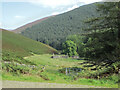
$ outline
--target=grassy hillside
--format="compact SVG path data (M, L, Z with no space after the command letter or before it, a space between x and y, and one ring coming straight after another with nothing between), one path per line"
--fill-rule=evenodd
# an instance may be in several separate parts
M59 49L61 48L61 43L65 41L65 38L69 35L71 35L80 33L84 32L81 30L83 29L87 26L84 23L84 21L89 19L90 18L95 17L101 14L97 13L96 12L96 4L94 3L95 4L85 5L71 11L58 15L55 16L47 19L48 20L43 21L40 23L36 24L29 28L28 28L21 32L21 34L34 40L35 40L48 44L53 47Z
M30 61L24 59L25 56L29 56L35 54L48 54L57 53L57 50L54 49L49 46L44 44L30 39L20 35L14 33L6 30L2 30L2 70L8 73L9 73L9 72L14 74L23 73L28 73L31 67L34 67L34 62L30 62ZM30 65L27 67L25 66Z
M33 54L31 53L39 54L52 53L56 53L57 51L49 46L33 40L27 38L22 36L9 31L3 30L2 31L2 46L3 54L6 53L11 52L9 53L14 53L15 55L22 56L27 56Z

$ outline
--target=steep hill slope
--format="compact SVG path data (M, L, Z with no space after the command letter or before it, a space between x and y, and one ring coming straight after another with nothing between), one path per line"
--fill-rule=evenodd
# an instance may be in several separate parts
M31 61L25 59L26 56L29 56L35 54L48 54L57 53L57 50L54 49L49 46L44 44L40 42L35 41L20 35L14 33L6 30L2 30L2 62L1 60L2 64L2 72L6 72L6 74L11 73L12 75L29 74L33 74L31 73L36 74L34 73L42 69L40 68L42 67L37 67L35 63L37 60L35 62L31 62Z
M14 30L11 30L16 33L20 33L21 32L27 28L29 28L36 24L37 24L45 20L46 20L51 17L55 16L56 15L50 16L49 16L38 20L27 24L20 27Z
M9 31L3 30L2 31L2 47L3 55L7 53L7 54L9 53L13 53L14 55L21 56L27 56L33 54L31 53L39 54L54 53L58 52L57 51L49 46L44 44L30 39L20 35L14 33Z
M57 49L61 49L61 45L63 41L64 42L66 37L69 35L77 34L82 33L85 27L89 27L85 25L84 21L89 19L90 18L95 17L101 15L98 13L96 13L96 8L97 8L95 3L92 4L86 5L85 5L71 11L58 15L54 17L49 18L46 20L41 22L41 23L33 25L31 28L28 28L21 32L21 34L34 40L42 42L48 44L53 47Z

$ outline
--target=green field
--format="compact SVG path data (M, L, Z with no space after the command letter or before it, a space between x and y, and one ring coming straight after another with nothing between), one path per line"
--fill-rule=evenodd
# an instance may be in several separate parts
M48 54L44 54L42 55L37 55L25 57L23 58L29 62L34 63L34 66L35 64L36 68L32 69L29 68L30 71L28 73L24 74L19 74L21 73L16 74L12 72L9 72L9 73L4 70L3 71L3 80L13 80L18 81L35 82L41 82L58 83L74 84L85 85L90 85L97 86L117 88L118 86L117 82L115 85L116 80L118 79L117 75L112 75L111 77L99 79L88 79L84 77L78 77L79 75L80 74L84 76L85 76L85 73L90 73L93 71L90 72L89 69L90 68L85 68L84 65L89 65L87 64L81 65L79 64L87 61L82 60L78 60L70 58L64 59L65 58L54 59L50 57L53 56ZM76 73L72 73L67 75L64 73L64 68L67 68L65 67L69 67L73 68L74 67L78 68L82 68L86 69L81 72L79 72L76 76ZM63 70L63 73L60 72L60 70ZM42 68L45 67L45 69L44 70ZM40 72L42 71L43 70L43 71L44 72ZM89 67L92 68L94 67Z

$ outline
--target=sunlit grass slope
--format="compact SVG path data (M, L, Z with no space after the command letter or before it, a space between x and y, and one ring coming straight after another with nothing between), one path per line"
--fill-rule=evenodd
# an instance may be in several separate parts
M22 36L6 30L2 30L2 49L4 54L5 52L9 53L7 52L11 53L11 52L19 56L27 56L33 54L31 53L38 54L45 54L50 53L48 54L57 53L57 50L54 49L49 46L39 42L32 40Z

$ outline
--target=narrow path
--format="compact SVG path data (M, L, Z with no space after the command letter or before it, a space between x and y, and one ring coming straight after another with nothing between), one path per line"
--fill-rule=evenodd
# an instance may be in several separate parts
M104 88L102 87L98 87L85 85L81 85L71 84L66 84L52 83L48 83L34 82L28 82L16 81L12 81L4 80L6 81L2 81L2 88Z

